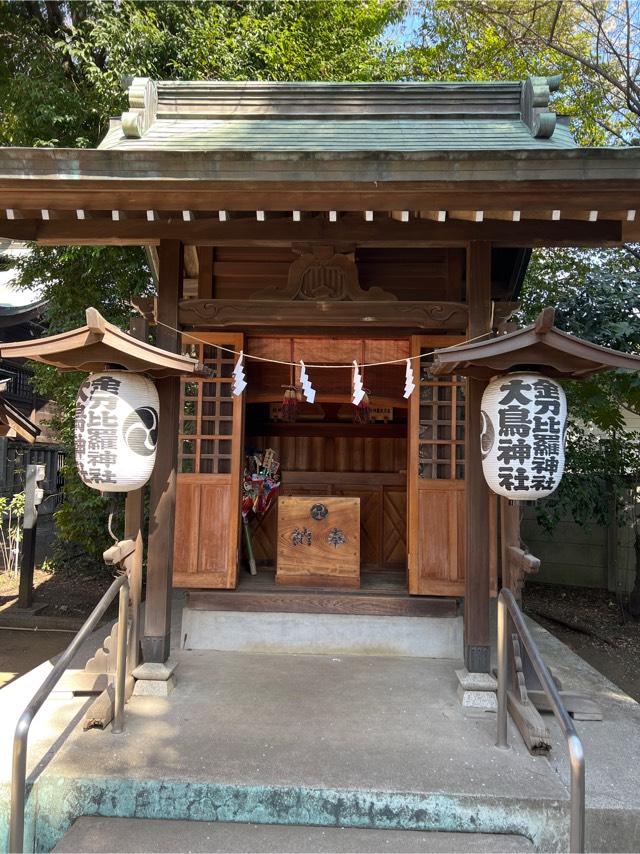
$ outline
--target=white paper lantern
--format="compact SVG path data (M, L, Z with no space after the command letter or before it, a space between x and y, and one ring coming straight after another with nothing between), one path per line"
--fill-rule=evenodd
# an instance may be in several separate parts
M147 377L126 371L107 371L89 375L80 388L76 402L75 423L75 456L80 477L87 486L105 492L127 492L142 487L150 477L155 462L159 416L159 400L155 384Z
M519 372L495 377L488 385L483 395L481 405L481 451L484 476L491 490L499 495L515 500L532 500L550 495L557 487L562 477L565 462L564 445L567 412L566 397L562 386L554 379L532 372Z

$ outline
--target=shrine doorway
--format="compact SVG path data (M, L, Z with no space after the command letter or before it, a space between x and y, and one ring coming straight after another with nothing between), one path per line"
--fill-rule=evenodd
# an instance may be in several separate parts
M365 367L363 377L368 396L368 411L357 410L351 401L352 373L350 368L308 369L317 395L313 405L299 399L292 414L282 404L289 385L297 386L298 377L285 366L267 362L248 361L244 438L245 460L248 478L259 471L264 457L276 461L279 496L342 496L360 499L360 565L362 588L387 585L407 591L407 402L404 396L405 366L403 362ZM355 359L365 365L404 359L409 355L410 339L309 336L260 336L248 337L246 351L269 359L316 364L349 365ZM274 573L276 563L277 541L277 501L264 502L249 518L250 532L258 572ZM245 543L243 564L248 563Z

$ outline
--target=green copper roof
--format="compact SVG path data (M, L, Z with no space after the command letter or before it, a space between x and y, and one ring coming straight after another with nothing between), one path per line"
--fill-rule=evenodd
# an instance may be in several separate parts
M121 126L113 127L101 143L100 148L134 150L143 148L162 149L235 151L371 151L378 150L400 152L407 151L488 149L573 148L575 143L566 127L557 127L551 139L534 139L525 124L520 120L442 119L411 120L302 120L244 119L222 120L161 120L156 120L142 139L130 139L124 135Z
M237 152L301 152L334 153L359 151L398 152L567 149L577 147L566 124L549 109L550 93L559 86L557 78L531 78L523 82L487 83L359 83L164 82L156 83L146 78L135 78L129 90L130 110L114 121L99 148L133 151L154 150Z

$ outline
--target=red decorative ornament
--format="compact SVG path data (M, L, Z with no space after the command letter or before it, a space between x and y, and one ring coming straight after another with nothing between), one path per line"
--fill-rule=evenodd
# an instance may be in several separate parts
M370 404L368 391L365 389L362 398L359 403L355 405L354 420L355 423L364 424L370 423Z
M297 418L298 408L298 399L297 392L294 386L285 387L284 395L280 410L280 419L287 422L295 422Z
M298 414L298 404L302 397L301 392L296 388L294 374L294 354L293 341L291 338L290 345L290 357L291 355L289 385L285 387L283 399L280 410L280 417L282 421L291 422L295 422Z

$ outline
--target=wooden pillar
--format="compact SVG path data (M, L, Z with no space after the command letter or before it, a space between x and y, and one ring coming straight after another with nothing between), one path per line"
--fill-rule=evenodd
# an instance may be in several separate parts
M174 377L157 380L160 407L157 457L150 484L149 529L144 635L141 642L144 662L165 662L169 655L170 647L173 547L174 537L180 379ZM179 352L179 333L172 331L178 327L178 301L182 298L183 275L183 244L177 240L161 240L158 251L159 267L156 345L168 351Z
M130 562L130 590L129 601L131 632L131 639L129 650L128 672L134 669L139 662L140 632L140 616L144 549L143 538L144 512L144 497L145 487L127 493L125 504L124 538L133 540L137 546ZM130 322L130 334L138 340L147 342L148 338L148 321L142 317L135 317Z
M499 500L500 510L501 567L502 575L501 586L509 588L517 596L513 586L517 589L517 580L512 577L512 561L509 550L511 546L520 549L520 507L519 503L501 496Z
M489 622L490 582L489 493L483 474L480 447L481 422L480 405L486 382L468 378L467 385L465 454L466 458L466 517L467 523L464 622L464 651L465 665L470 672L490 672L490 645ZM468 337L473 338L489 331L491 327L491 243L475 241L468 244L466 269L467 299L469 312Z

